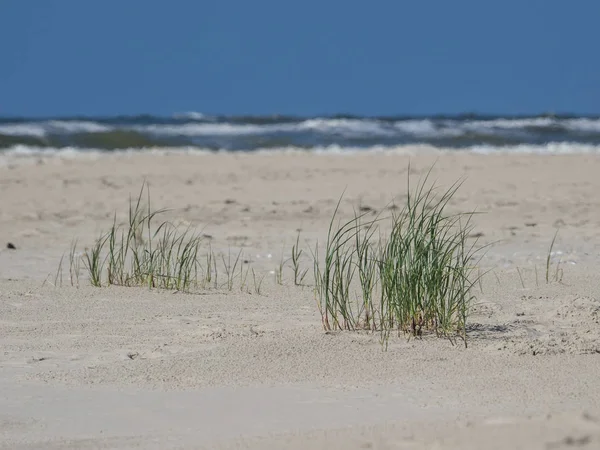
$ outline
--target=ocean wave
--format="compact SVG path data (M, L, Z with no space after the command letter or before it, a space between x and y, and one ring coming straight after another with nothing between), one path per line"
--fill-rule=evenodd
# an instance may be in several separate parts
M458 125L466 129L477 131L480 130L484 130L492 128L505 129L509 129L513 130L518 129L552 127L556 125L556 120L552 118L543 117L541 118L509 119L500 118L489 120L485 120L467 121Z
M438 129L431 120L426 119L424 120L412 120L402 121L394 123L394 127L399 130L406 133L410 133L414 135L431 135L437 133Z
M316 118L294 123L262 124L218 123L193 123L165 125L161 124L136 127L136 131L147 132L159 135L210 136L221 136L260 135L272 133L288 133L312 131L320 133L344 135L349 137L367 135L393 135L394 131L390 129L385 129L382 124L375 121L344 119L320 119Z
M53 134L88 133L97 133L110 131L112 127L95 122L75 121L68 121L52 120L51 121L24 123L12 123L0 124L0 135L21 136L44 137Z
M578 118L574 119L569 119L565 120L565 128L575 131L591 132L595 132L600 133L600 119Z
M188 123L182 124L165 125L161 124L131 127L138 132L146 132L158 135L187 136L227 136L264 134L287 130L291 127L284 125L260 125L242 124L220 123Z
M456 126L450 126L444 123L437 124L428 118L423 120L410 120L395 122L394 127L404 133L419 138L430 138L434 139L438 138L453 137L460 136L466 134L466 131Z
M463 130L448 127L442 128L438 127L430 120L409 120L390 123L385 121L364 119L333 119L315 118L293 123L265 124L258 125L252 124L212 123L192 123L168 125L149 125L134 128L139 132L148 132L158 135L211 136L221 136L262 135L272 133L291 133L314 132L322 135L339 136L350 138L379 136L386 137L396 136L403 133L410 136L423 137L438 137L453 136L464 134Z
M309 130L321 133L336 134L352 137L368 135L373 136L389 136L394 134L394 131L381 122L376 120L362 119L329 119L317 118L305 120L295 126L299 131Z
M90 121L64 121L52 120L54 121L49 121L43 124L45 127L47 133L101 133L110 131L114 128L103 124Z
M0 124L0 134L10 136L21 136L44 137L46 134L46 129L41 125L34 123L9 123L5 124Z

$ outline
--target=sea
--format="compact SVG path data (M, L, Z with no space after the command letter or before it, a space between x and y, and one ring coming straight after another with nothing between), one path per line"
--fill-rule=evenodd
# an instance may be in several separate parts
M430 148L451 151L467 151L481 153L516 152L525 153L600 153L600 117L556 115L524 116L485 116L469 114L455 116L399 117L366 117L346 115L303 117L273 115L269 116L220 116L203 114L198 112L188 112L161 117L149 115L102 117L6 118L0 118L0 154L27 154L73 152L151 151L156 150L190 152L243 152L290 151L334 153L381 151L400 152L407 149Z

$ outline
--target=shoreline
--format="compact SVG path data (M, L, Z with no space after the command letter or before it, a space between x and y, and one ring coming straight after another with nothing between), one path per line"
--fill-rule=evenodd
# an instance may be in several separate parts
M176 157L196 156L217 157L222 156L267 157L296 156L343 157L384 156L399 157L408 156L417 158L431 156L479 156L502 157L554 156L595 157L600 156L600 147L594 145L564 141L566 142L551 142L539 145L521 144L502 146L476 145L463 148L439 146L423 143L387 146L383 145L364 147L342 146L337 144L309 147L286 146L252 149L243 149L235 150L206 148L196 146L174 147L162 146L107 149L88 147L45 147L18 145L0 149L0 158L19 158L23 159L41 157L61 159L77 159L77 157L136 157L153 156Z

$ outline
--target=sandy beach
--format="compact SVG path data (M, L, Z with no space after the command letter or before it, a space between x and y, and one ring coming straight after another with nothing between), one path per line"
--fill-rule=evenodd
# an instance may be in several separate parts
M600 155L562 155L438 153L416 151L412 154L139 154L0 157L0 449L176 448L329 449L537 449L600 448L600 188ZM279 262L288 259L298 232L303 250L302 266L312 271L310 248L326 239L330 218L343 191L339 216L350 217L356 209L386 214L391 204L406 195L410 161L410 179L416 181L432 167L431 178L444 188L463 177L465 181L448 206L454 213L476 210L474 234L482 245L491 244L479 266L485 274L474 290L477 300L468 324L468 348L430 335L417 340L393 336L383 352L379 335L365 332L324 332L312 286L295 286L289 264L284 267L282 284L275 282ZM134 287L91 287L83 269L77 286L73 287L66 267L61 283L57 273L59 262L75 238L82 252L116 219L125 221L130 197L136 197L144 181L148 183L153 208L170 208L164 217L180 225L197 227L216 254L243 251L243 260L263 281L259 295L254 285L189 293ZM550 264L560 264L560 283L553 269L548 284L545 279L548 250L558 228Z

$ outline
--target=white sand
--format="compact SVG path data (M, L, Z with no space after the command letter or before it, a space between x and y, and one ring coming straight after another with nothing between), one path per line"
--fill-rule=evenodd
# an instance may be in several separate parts
M380 210L406 191L408 156L376 155L331 156L283 155L107 156L96 159L1 159L0 175L0 448L231 448L526 449L600 448L600 196L600 156L555 156L442 154L410 157L415 182L438 157L432 174L444 187L462 176L468 177L450 206L454 211L481 210L475 221L482 243L495 242L481 264L491 270L475 292L479 301L471 318L468 349L431 336L418 341L392 337L388 351L382 353L378 335L351 333L324 334L311 287L294 287L287 268L284 286L276 285L273 273L283 252L287 259L298 228L309 246L325 238L329 219L341 192L347 188L340 214L348 216L360 205ZM124 220L129 194L136 196L144 178L150 183L153 206L174 208L166 217L203 228L216 252L244 248L245 256L259 274L266 274L262 295L226 291L185 294L138 288L91 288L83 275L80 288L71 287L65 272L62 287L53 287L58 261L75 237L85 248L111 223L115 209ZM552 262L562 259L563 283L545 283L545 257L557 225L560 229ZM4 249L11 241L18 249Z

